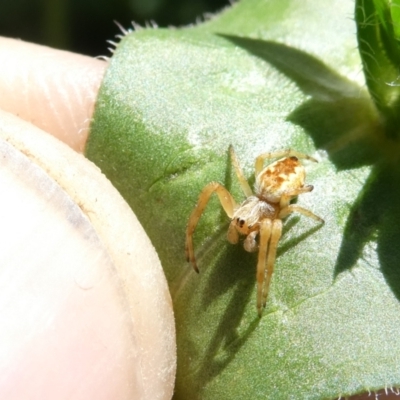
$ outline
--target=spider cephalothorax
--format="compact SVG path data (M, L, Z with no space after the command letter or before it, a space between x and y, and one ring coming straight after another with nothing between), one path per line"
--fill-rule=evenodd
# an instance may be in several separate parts
M253 192L243 174L234 151L231 145L230 150L232 162L242 189L247 198L238 206L226 188L217 182L212 182L205 186L200 195L198 202L189 219L186 235L186 252L187 260L191 262L195 271L199 272L194 255L193 240L193 233L211 195L215 192L218 196L222 206L231 221L228 231L228 241L234 244L238 243L240 234L246 236L244 243L245 250L249 252L259 251L257 267L257 306L259 317L265 304L276 257L277 246L282 233L282 220L294 211L323 223L322 219L303 207L289 203L293 198L300 194L312 191L314 186L305 185L305 170L299 159L316 160L308 155L291 150L271 153L264 153L257 157L255 163L255 187ZM280 159L264 168L264 160L275 158Z

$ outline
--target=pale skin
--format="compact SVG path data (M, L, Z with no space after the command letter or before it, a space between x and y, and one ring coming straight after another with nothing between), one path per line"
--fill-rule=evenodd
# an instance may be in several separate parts
M68 262L69 254L64 255L65 262L52 265L48 254L61 254L67 243L46 241L38 231L32 239L22 230L19 246L13 243L14 253L30 259L27 248L34 250L35 257L45 260L38 272L27 263L5 270L5 264L11 257L1 258L3 251L10 251L11 246L0 248L2 287L0 295L0 320L4 322L0 333L2 358L0 392L0 399L40 399L47 398L64 399L68 398L81 399L167 399L171 397L174 380L173 373L169 378L159 382L143 375L143 366L154 354L140 354L131 339L141 337L162 341L169 329L136 332L129 320L129 301L121 295L118 285L124 277L112 268L111 272L88 261L76 276L73 263ZM77 152L82 152L88 136L88 129L98 91L107 63L93 58L7 38L0 38L0 92L0 124L2 131L23 133L33 138L38 128L64 142ZM148 259L153 247L139 227L135 244L141 252L137 259ZM169 314L145 311L147 301L139 295L133 307L143 309L143 315L147 318L167 321ZM0 238L9 242L10 233L2 220ZM32 208L30 198L23 198L25 209L45 212L40 208ZM9 206L8 213L18 215L18 204ZM50 214L44 227L53 222L54 214ZM147 385L153 393L143 397ZM10 189L19 183L9 180ZM175 346L164 351L174 354ZM96 260L99 256L93 256L87 260ZM56 151L48 146L49 154ZM2 186L2 194L9 191ZM101 278L92 281L93 275ZM4 206L3 195L0 201ZM159 293L157 288L152 295ZM118 202L113 207L120 207Z
M300 159L316 160L308 155L292 150L261 154L255 160L255 188L253 192L244 175L232 146L230 150L231 160L241 187L247 199L239 205L235 201L227 189L218 182L212 182L205 186L200 195L197 204L189 218L186 234L186 256L196 272L199 272L194 253L193 235L199 220L212 194L216 193L224 210L231 221L228 230L227 238L230 243L237 244L241 235L245 236L244 243L244 249L249 252L258 251L258 257L256 277L257 283L257 311L260 318L267 300L271 279L274 269L278 244L282 234L283 219L295 211L318 222L323 223L323 219L301 206L290 204L291 200L298 195L313 191L313 186L305 184L305 167L300 163ZM264 168L265 160L279 159L273 163Z

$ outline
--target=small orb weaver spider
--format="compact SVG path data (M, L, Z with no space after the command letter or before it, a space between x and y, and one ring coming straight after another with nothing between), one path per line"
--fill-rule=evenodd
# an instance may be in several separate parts
M231 194L224 186L217 182L212 182L206 185L200 194L198 201L189 219L187 227L185 249L187 261L191 263L195 271L199 273L194 254L193 235L199 220L211 196L215 192L218 196L223 209L231 220L227 235L228 241L233 244L238 244L240 234L246 236L244 240L244 249L249 252L258 251L257 274L257 310L260 317L265 306L276 257L277 248L282 232L282 220L293 212L297 212L324 224L324 220L308 210L295 204L290 204L292 199L300 194L313 191L313 185L305 185L305 169L298 159L305 159L316 162L318 161L305 154L292 150L288 150L270 153L264 153L258 156L255 161L255 177L254 194L244 175L232 146L229 149L232 163L242 190L247 198L238 206ZM279 159L265 167L264 166L265 159ZM259 236L258 243L255 237Z

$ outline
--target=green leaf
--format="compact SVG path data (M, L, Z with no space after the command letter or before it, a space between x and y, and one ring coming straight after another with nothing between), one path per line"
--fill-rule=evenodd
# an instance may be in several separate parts
M365 73L367 84L373 99L385 122L385 133L388 138L397 140L399 136L400 110L400 44L399 40L400 24L400 2L384 0L356 0L356 10L357 34L360 52Z
M391 19L393 22L393 30L394 38L398 41L400 38L400 1L398 0L392 0L392 1L389 6L390 7Z
M112 181L135 211L157 250L169 281L176 316L178 361L175 399L326 399L400 385L400 303L400 211L397 205L400 192L400 172L396 136L387 139L388 122L364 88L357 48L351 1L337 0L328 2L287 0L281 1L243 0L210 21L195 27L176 30L143 29L124 37L111 60L99 96L86 153ZM257 254L245 252L241 245L230 245L225 238L229 222L216 197L211 200L196 229L195 246L200 275L196 274L183 258L186 223L202 188L211 180L223 183L238 201L245 199L234 175L228 153L230 143L234 147L246 175L253 182L254 158L262 152L291 148L313 155L320 163L305 162L308 182L316 187L313 192L299 196L298 203L326 220L322 227L304 216L292 215L286 219L266 308L261 319L257 317L255 275ZM388 101L383 91L382 104Z

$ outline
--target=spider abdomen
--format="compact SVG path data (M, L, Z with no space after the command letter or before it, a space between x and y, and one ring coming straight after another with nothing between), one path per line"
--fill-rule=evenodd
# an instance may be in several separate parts
M305 169L297 157L293 156L291 157L283 158L271 164L265 168L257 175L255 185L255 192L257 196L271 203L278 203L280 200L283 194L300 188L304 186L305 178Z

